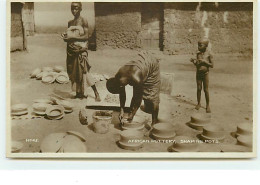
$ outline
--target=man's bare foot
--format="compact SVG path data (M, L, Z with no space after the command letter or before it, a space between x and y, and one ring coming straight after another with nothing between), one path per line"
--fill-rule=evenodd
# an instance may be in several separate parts
M210 107L208 105L206 108L206 113L211 113Z
M197 104L195 108L197 110L199 110L201 106L200 104Z
M100 102L101 100L100 96L98 94L95 98L96 103L97 102Z

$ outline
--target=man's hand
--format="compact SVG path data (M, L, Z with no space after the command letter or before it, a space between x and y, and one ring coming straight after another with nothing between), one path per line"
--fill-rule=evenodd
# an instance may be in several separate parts
M127 121L128 120L130 123L132 121L134 116L133 113L130 112L128 115Z
M122 108L119 115L119 120L121 124L124 117L124 110Z

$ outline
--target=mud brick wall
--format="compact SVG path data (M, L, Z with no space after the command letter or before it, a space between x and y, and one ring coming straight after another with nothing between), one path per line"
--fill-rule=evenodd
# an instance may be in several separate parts
M141 15L141 3L95 3L96 39L96 45L97 49L111 48L115 49L116 48L131 48L129 49L140 47Z
M22 14L22 10L23 4L21 3L13 3L15 2L11 3L11 44L10 42L11 47L11 51L20 50L24 50L25 48L24 44L23 29Z
M34 14L34 3L32 2L26 2L23 7L22 12L23 26L24 24L25 34L28 36L33 36L35 31L35 27Z
M196 52L198 39L202 37L208 37L211 43L212 52L217 53L228 53L232 52L239 53L252 53L253 45L253 3L197 3L164 3L164 37L163 41L164 49L164 53L169 54L188 54Z

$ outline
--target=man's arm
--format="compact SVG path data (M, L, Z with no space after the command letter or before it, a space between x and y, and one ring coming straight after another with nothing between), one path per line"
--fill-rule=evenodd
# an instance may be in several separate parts
M124 114L124 109L126 100L126 96L125 87L124 87L122 88L121 89L119 94L120 104L120 112L119 117L120 123L123 118Z
M137 84L139 85L133 86L133 96L131 102L130 108L130 112L129 115L128 120L132 120L141 104L143 96L143 86L141 84Z

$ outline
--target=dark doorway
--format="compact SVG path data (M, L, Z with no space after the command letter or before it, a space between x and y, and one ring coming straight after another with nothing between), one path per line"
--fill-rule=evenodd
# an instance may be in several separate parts
M153 50L163 50L163 23L164 14L163 13L163 3L142 3L141 21L142 29L142 46L144 49Z

